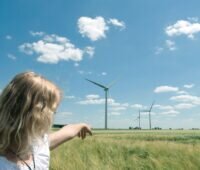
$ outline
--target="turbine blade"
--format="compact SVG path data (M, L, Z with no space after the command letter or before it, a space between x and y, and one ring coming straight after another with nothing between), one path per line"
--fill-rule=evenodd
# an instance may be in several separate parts
M107 87L110 88L111 87L119 81L119 78L115 80L110 83Z
M152 108L155 103L155 101L153 101L151 106L149 112L151 112Z
M105 86L93 81L86 78L85 77L86 80L104 89L107 89L107 87L105 87Z

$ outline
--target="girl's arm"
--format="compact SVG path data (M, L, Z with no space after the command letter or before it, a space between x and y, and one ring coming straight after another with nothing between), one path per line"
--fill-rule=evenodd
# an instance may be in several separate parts
M92 135L91 129L87 124L81 123L79 124L73 124L64 126L64 127L57 131L50 134L49 133L49 138L50 150L54 149L61 144L69 140L74 138L76 136L81 137L83 139L85 138L87 133L90 133L88 134Z

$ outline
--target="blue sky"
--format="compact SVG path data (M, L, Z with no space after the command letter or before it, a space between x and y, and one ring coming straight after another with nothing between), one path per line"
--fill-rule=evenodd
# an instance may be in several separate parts
M137 118L139 109L148 109L153 101L156 101L152 111L152 127L158 126L164 128L200 128L199 122L200 116L200 73L199 60L200 28L200 13L199 8L200 2L196 0L176 2L172 0L159 1L133 0L106 0L83 0L59 0L55 1L39 0L18 0L14 1L8 0L1 0L0 5L0 71L1 75L0 84L1 91L13 76L20 72L31 70L43 75L57 84L63 91L63 99L54 118L55 123L69 123L86 122L97 128L104 128L104 90L84 80L87 78L105 85L117 80L111 88L109 93L108 128L125 128L138 126ZM141 113L141 128L148 128L148 113Z

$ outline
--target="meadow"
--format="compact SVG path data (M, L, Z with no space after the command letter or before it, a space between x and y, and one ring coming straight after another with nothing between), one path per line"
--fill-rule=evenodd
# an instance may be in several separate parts
M51 151L51 157L50 170L200 170L200 130L127 130L93 130L93 137L87 137L84 141L77 138L62 145L58 149Z

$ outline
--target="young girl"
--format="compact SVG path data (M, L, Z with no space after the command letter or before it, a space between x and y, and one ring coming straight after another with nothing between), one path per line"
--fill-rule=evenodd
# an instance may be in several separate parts
M49 149L53 149L65 142L77 136L81 137L83 140L86 136L86 132L92 135L90 127L86 124L78 124L68 125L53 133L48 134L52 123L53 114L55 113L61 99L61 93L57 86L43 77L32 72L27 72L16 75L14 78L5 88L0 95L0 170L49 170L49 164L50 154Z

